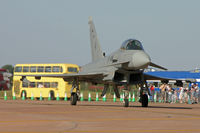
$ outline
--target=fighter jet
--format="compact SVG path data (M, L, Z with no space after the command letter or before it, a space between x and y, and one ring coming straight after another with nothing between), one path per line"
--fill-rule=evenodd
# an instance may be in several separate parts
M90 36L92 61L86 65L82 66L79 72L75 74L68 74L50 75L47 76L53 77L62 77L66 81L72 81L71 98L71 105L76 105L78 100L80 96L79 85L80 82L89 82L93 84L104 84L104 88L101 96L103 97L106 93L109 86L110 85L114 86L114 92L119 99L120 95L117 86L122 85L124 86L124 91L125 95L124 102L124 106L127 107L129 106L128 95L130 90L128 85L137 84L141 84L141 102L143 107L148 107L148 98L147 94L142 92L146 89L145 85L147 80L144 74L144 69L150 66L166 70L165 68L155 64L151 62L150 56L145 52L141 42L135 39L129 39L123 42L120 48L116 51L107 56L102 52L100 45L95 28L92 18L93 17L89 17ZM42 76L46 76L48 75L40 75Z

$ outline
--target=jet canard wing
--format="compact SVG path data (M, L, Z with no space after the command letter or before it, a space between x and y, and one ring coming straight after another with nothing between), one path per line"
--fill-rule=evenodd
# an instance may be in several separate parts
M151 62L149 65L150 66L164 70L169 70L161 66Z

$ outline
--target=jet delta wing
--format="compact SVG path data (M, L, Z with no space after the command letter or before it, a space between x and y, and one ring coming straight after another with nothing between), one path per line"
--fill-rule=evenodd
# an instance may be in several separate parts
M97 36L95 27L91 17L89 18L90 36L91 48L92 62L81 67L80 72L75 74L43 75L26 75L29 76L35 76L36 78L40 76L53 77L60 77L67 81L71 80L73 83L71 92L71 104L75 106L79 97L79 82L82 81L90 82L95 84L102 83L104 84L104 89L101 96L105 95L109 85L114 85L114 91L117 97L120 97L119 92L117 86L120 85L124 85L124 91L125 95L124 102L124 107L128 107L129 102L128 101L128 95L130 90L128 86L132 84L141 84L141 86L145 85L148 78L153 78L147 75L144 75L144 71L148 66L152 66L157 68L166 70L165 68L155 64L151 62L150 56L145 52L141 42L135 39L129 39L123 42L120 48L116 51L107 56L102 52L99 41ZM142 86L141 90L141 100L143 108L148 106L148 99L147 94L143 93L142 92L147 88ZM76 88L76 92L72 91Z

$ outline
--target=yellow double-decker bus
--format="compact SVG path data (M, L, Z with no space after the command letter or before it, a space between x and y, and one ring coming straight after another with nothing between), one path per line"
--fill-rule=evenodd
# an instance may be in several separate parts
M79 66L74 64L16 64L14 68L13 85L12 89L13 95L15 92L16 97L22 97L23 93L24 93L25 98L29 98L33 96L36 98L38 98L42 95L43 98L47 98L47 97L51 96L51 100L58 96L61 98L65 98L65 92L67 95L67 97L70 97L70 90L72 86L73 85L63 80L63 78L47 77L36 78L37 76L31 77L33 76L27 76L26 78L28 82L22 81L22 77L28 75L33 75L58 74L64 74L77 73L79 70Z

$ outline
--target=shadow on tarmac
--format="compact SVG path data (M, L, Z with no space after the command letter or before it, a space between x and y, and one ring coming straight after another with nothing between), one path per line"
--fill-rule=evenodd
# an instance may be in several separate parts
M160 108L173 109L192 109L194 108L188 107L173 107L159 106L148 106L148 108Z
M190 107L174 107L160 106L150 106L146 107L136 106L130 106L127 108L151 108L166 109L194 109ZM97 104L93 105L86 104L82 104L77 106L86 106L90 107L88 106L93 107L117 107L115 108L123 107L124 109L123 105L107 105L109 104L105 105L101 105L103 104L95 105Z

